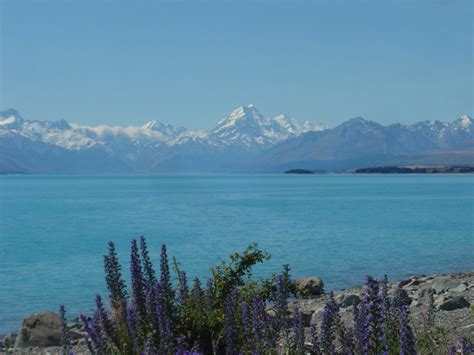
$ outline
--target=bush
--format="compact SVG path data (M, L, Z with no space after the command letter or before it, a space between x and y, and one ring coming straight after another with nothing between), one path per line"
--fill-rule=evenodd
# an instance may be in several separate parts
M325 307L320 326L311 325L309 341L305 343L305 332L301 311L295 310L291 318L287 307L291 284L289 267L284 265L282 273L266 280L251 279L253 266L269 259L269 255L259 249L255 243L240 253L231 254L229 263L224 262L211 269L211 275L204 285L198 277L188 286L186 274L180 267L177 261L173 258L173 269L177 277L178 285L172 286L167 251L163 244L161 251L159 276L155 271L149 256L145 239L141 237L139 243L133 239L131 247L131 289L127 290L113 243L109 242L109 252L104 259L109 305L107 310L100 295L96 296L96 309L92 317L81 315L85 337L85 342L92 353L149 354L185 354L194 353L217 354L301 354L305 353L318 354L413 354L417 353L414 332L411 325L406 293L399 286L393 299L389 299L387 292L387 278L379 281L370 276L366 278L365 296L361 304L353 306L353 325L348 327L342 323L339 311L339 306L332 295ZM418 346L422 351L431 350L430 336L418 338ZM462 350L472 349L472 345L466 338L461 343ZM62 337L64 351L70 348L65 331ZM61 318L64 322L65 308L61 307ZM427 320L431 317L428 309Z

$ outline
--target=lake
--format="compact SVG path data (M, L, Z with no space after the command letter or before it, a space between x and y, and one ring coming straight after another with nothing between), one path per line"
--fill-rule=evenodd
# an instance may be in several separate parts
M272 255L272 259L256 268L257 276L267 276L280 270L282 264L289 263L294 276L317 275L322 278L328 290L362 283L367 273L382 277L385 272L393 281L414 273L436 273L474 269L474 175L229 175L127 176L0 176L0 334L18 329L25 315L45 310L55 310L64 302L71 317L91 310L96 293L106 294L102 260L109 240L115 241L124 269L128 273L130 240L144 234L147 238L151 255L157 267L161 243L167 243L170 257L175 255L190 279L194 276L206 277L209 268L234 251L242 250L253 241Z

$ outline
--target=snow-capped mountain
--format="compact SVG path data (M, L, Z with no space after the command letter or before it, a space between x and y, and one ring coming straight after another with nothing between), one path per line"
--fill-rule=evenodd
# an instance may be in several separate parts
M117 127L104 125L96 126L85 126L61 121L30 121L25 119L16 111L11 109L0 113L0 172L41 172L70 173L186 171L190 172L277 171L287 167L326 168L341 168L362 167L378 164L405 162L454 164L458 162L474 163L474 142L472 130L472 119L466 115L452 122L424 121L410 125L394 124L386 126L358 117L347 121L332 129L323 124L313 124L299 121L286 115L267 117L263 115L252 105L239 107L217 123L216 127L209 131L185 129L156 121L150 121L140 126Z
M11 140L26 142L30 145L49 146L57 148L65 154L72 151L79 153L95 151L117 160L133 169L145 170L150 166L155 166L171 159L185 159L199 151L203 160L215 154L240 155L240 153L254 153L270 147L284 140L310 130L318 130L326 128L323 124L313 125L307 122L301 124L296 120L283 115L273 118L264 117L253 105L237 108L219 122L216 127L208 132L201 130L191 130L152 120L140 126L117 127L104 125L94 126L85 126L63 121L30 121L23 119L19 113L12 109L0 113L0 138L5 143L7 136L11 145ZM12 148L5 147L5 155Z
M182 144L192 140L209 141L210 146L240 146L251 149L257 146L267 147L309 130L320 130L326 127L321 124L314 126L307 122L302 125L294 119L281 115L275 118L267 118L260 114L253 105L236 108L230 115L218 122L217 126L209 132L188 130L182 127L177 128L171 125L153 120L148 122L141 126L117 127L104 125L94 126L85 126L74 124L70 124L63 120L57 121L25 121L17 111L11 109L0 113L0 128L4 132L11 131L33 140L37 140L64 148L76 150L84 148L89 148L96 145L109 146L117 143L148 146L165 144L169 146Z
M474 138L472 128L472 119L466 115L450 123L446 123L438 121L423 121L410 125L394 124L386 126L359 117L349 120L334 128L319 132L309 132L287 140L265 151L254 164L264 167L264 171L278 171L289 168L342 169L386 165L415 164L474 165Z
M210 132L210 137L220 139L224 145L238 145L248 148L252 148L256 146L262 148L267 148L287 139L308 131L315 131L327 129L327 125L321 124L313 125L307 121L300 124L295 118L291 118L283 114L273 118L265 117L257 110L253 104L239 107L233 111L226 117L218 122L217 126Z

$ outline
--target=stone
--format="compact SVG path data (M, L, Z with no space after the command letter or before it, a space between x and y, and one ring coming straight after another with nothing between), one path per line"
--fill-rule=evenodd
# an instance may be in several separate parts
M419 279L425 276L423 275L415 275L407 279L403 280L399 282L400 287L409 286L414 286L419 285L422 281Z
M423 288L421 289L420 289L415 293L414 297L417 298L421 298L425 297L426 294L427 296L427 289Z
M305 298L309 298L317 296L324 294L324 285L322 280L318 277L304 277L293 281L293 285L295 290L295 295L301 297Z
M312 315L311 321L310 323L314 325L318 324L319 325L321 321L322 316L324 312L324 307L320 307L314 311Z
M442 303L439 307L440 310L450 311L458 309L467 308L470 306L470 303L463 297L458 296L447 300Z
M432 287L435 291L438 294L449 290L458 287L462 282L458 280L450 278L445 278L437 280L433 283Z
M353 304L357 305L361 302L360 297L354 294L350 294L346 295L342 295L340 296L336 299L339 304L340 304L341 308L345 308L355 305Z
M30 315L24 320L16 338L15 347L19 348L59 346L60 342L61 330L60 331L61 324L60 317L56 314L52 312L47 312L43 313Z
M463 292L467 290L469 288L463 283L459 284L459 285L455 287L450 289L450 291L455 292Z

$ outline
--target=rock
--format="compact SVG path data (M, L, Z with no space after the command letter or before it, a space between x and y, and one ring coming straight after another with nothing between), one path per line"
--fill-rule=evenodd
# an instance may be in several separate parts
M341 308L345 308L355 305L353 304L358 305L360 302L361 301L359 296L354 294L347 294L349 295L343 294L336 298L336 301L340 304Z
M421 289L420 289L415 293L414 297L420 299L418 298L422 298L426 296L427 294L427 289L423 288Z
M438 280L433 283L432 287L435 291L438 294L449 290L457 287L462 284L462 282L458 280L450 278L444 278Z
M324 307L319 307L321 308L316 309L312 315L311 321L310 323L314 325L317 324L319 325L321 321L322 316L324 312Z
M467 308L471 305L470 304L464 297L459 297L459 296L447 300L442 303L439 307L440 310L450 311L458 309Z
M414 286L419 285L422 281L419 279L425 277L425 275L415 275L405 280L400 281L399 283L400 287L409 286Z
M60 329L61 323L60 318L57 314L50 312L44 312L46 313L35 314L31 315L24 320L20 329L15 343L15 347L20 348L34 347L36 346L41 347L60 346L60 336L61 332Z
M318 277L307 277L298 279L293 282L295 290L295 295L305 298L308 298L324 294L324 285L322 280Z
M459 285L455 287L450 289L450 291L455 292L463 292L467 290L468 289L466 285L463 283L459 284Z

